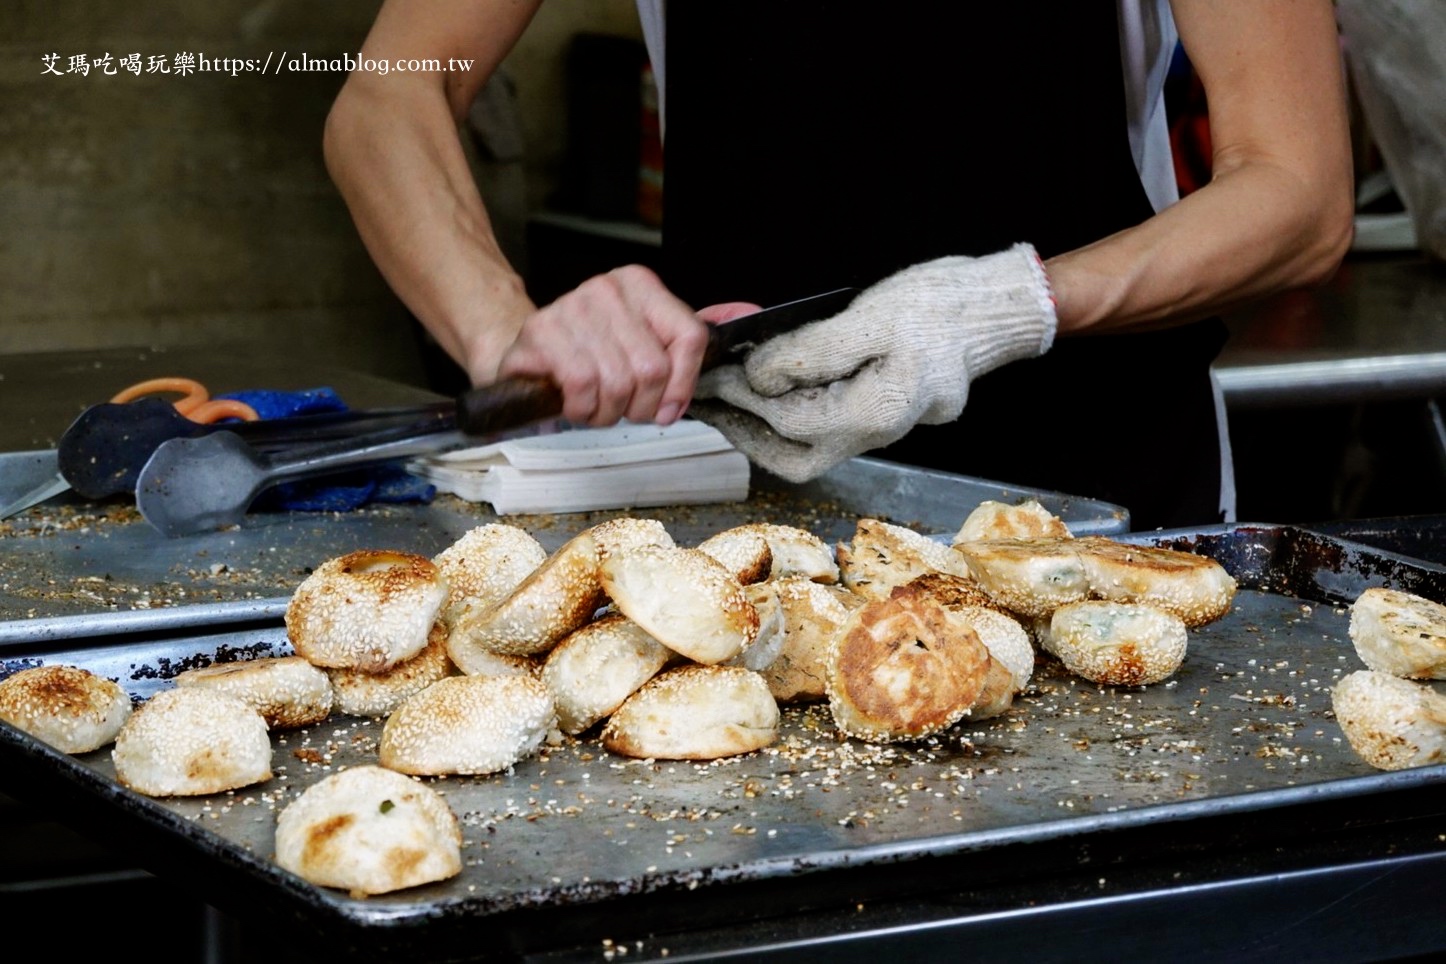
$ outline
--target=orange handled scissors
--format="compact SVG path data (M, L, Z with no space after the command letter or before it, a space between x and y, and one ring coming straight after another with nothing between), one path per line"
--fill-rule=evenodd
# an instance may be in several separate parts
M191 421L206 424L233 417L248 421L256 421L260 417L252 407L240 401L223 399L212 399L207 388L200 382L185 377L160 377L139 382L124 389L111 398L111 403L124 403L147 395L172 392L180 393L184 396L173 403L176 410Z
M258 421L260 416L251 406L236 400L212 399L208 389L196 380L180 377L160 377L139 382L124 389L112 397L111 403L126 403L145 396L166 393L179 393L183 396L172 403L178 413L193 422L208 424L228 418L236 418L246 421ZM70 490L72 486L58 470L54 476L0 508L0 519L4 519Z

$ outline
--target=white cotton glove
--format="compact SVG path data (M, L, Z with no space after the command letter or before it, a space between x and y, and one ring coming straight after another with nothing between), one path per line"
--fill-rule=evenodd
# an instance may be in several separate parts
M808 481L849 457L895 442L917 424L943 424L961 416L971 380L1010 361L1042 355L1051 347L1057 326L1054 305L1042 263L1032 245L1019 244L1005 251L979 258L951 256L908 267L865 290L840 314L766 341L752 351L744 364L718 368L701 378L690 413L715 427L756 464L792 482Z

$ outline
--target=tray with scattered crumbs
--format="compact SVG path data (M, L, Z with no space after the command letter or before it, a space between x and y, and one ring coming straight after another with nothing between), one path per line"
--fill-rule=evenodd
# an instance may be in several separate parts
M366 899L313 885L280 869L272 860L276 814L308 786L341 768L375 762L381 721L338 716L305 730L273 733L274 777L265 784L210 797L152 800L119 786L108 749L70 758L0 723L0 789L125 847L143 866L182 881L217 908L315 941L330 958L441 960L559 954L562 947L610 948L631 935L655 955L688 928L728 929L815 915L837 929L845 909L908 899L923 914L1086 877L1103 887L1119 873L1206 851L1302 844L1343 819L1390 824L1403 796L1446 785L1446 766L1376 772L1352 753L1331 713L1330 689L1339 678L1362 667L1347 635L1350 602L1367 586L1383 585L1446 600L1446 568L1288 526L1238 525L1118 537L1197 552L1220 560L1241 585L1230 614L1191 632L1185 665L1166 683L1140 688L1104 688L1075 677L1042 656L1030 687L1004 716L908 745L876 745L840 738L825 706L788 708L780 741L758 753L706 763L625 759L606 752L594 730L551 747L502 774L428 779L461 819L464 870L451 880ZM102 637L56 633L0 648L1 674L41 663L69 662L116 679L138 700L153 694L183 669L219 660L285 654L291 650L279 619L259 618L249 625L146 628Z
M985 499L1010 503L1032 498L1067 523L1075 535L1112 535L1129 531L1129 513L1124 507L1090 498L941 472L870 458L853 458L806 484L794 485L755 471L745 502L500 517L487 507L444 495L429 504L379 504L348 512L254 512L239 527L169 540L146 523L132 506L116 502L43 505L0 523L0 650L11 641L26 643L70 632L99 635L163 627L202 617L209 624L250 621L260 614L279 615L297 584L320 562L362 548L401 548L431 557L476 525L502 521L528 529L550 552L582 529L615 515L636 514L661 519L680 544L691 545L724 528L748 522L779 522L804 527L829 543L851 537L858 517L871 516L909 526L939 538L952 537L969 512ZM0 475L12 464L0 453ZM54 618L80 616L55 626ZM184 607L185 617L166 611Z

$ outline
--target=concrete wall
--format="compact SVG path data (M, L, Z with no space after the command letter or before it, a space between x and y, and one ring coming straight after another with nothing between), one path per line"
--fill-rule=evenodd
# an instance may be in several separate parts
M323 166L319 144L323 118L344 77L341 73L227 74L69 73L70 57L161 57L173 66L176 53L265 58L268 52L328 56L359 48L379 3L303 0L8 0L0 6L0 353L227 342L308 356L413 381L421 377L412 323L372 265ZM551 0L506 66L517 85L527 149L528 196L544 197L563 142L562 59L567 39L580 29L637 34L632 0ZM44 57L52 53L63 76L47 73Z
M557 181L566 145L566 119L563 107L566 95L565 57L569 41L580 31L642 39L635 0L550 0L544 4L502 68L517 81L519 107L528 153L529 204L534 208L543 206Z

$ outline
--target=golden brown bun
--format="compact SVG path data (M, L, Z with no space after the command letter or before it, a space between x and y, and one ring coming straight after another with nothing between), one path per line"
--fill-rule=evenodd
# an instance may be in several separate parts
M1427 684L1412 682L1376 670L1361 670L1346 675L1332 690L1332 708L1351 747L1366 762L1380 770L1395 770L1446 762L1446 695L1436 692Z
M1014 693L1022 692L1028 685L1035 667L1035 651L1028 632L1017 619L994 608L967 606L958 606L953 609L959 615L967 619L990 651L992 659L1006 668L1010 676Z
M743 593L758 615L759 627L753 640L736 656L722 664L738 666L761 673L774 662L781 653L785 639L785 625L782 607L774 582L761 582L743 585Z
M577 535L550 556L501 601L488 608L473 612L454 626L447 645L452 660L467 673L489 662L489 655L535 656L547 653L566 636L588 623L607 601L600 579L599 564L610 557L627 555L644 546L673 546L673 539L659 520L624 516L602 522Z
M768 542L772 558L770 578L801 576L822 583L838 582L839 572L833 553L824 541L809 531L795 526L773 523L749 523L727 530L737 536L753 533L760 535Z
M970 624L926 592L906 593L870 602L854 612L835 637L826 662L826 681L830 708L836 724L847 735L874 742L913 741L948 728L965 715L983 691L991 662L989 651Z
M956 549L965 558L972 576L983 590L999 605L1027 617L1047 616L1059 606L1088 599L1090 590L1088 576L1073 539L1010 539L959 544Z
M992 501L981 502L966 518L952 540L954 544L1017 538L1071 538L1072 534L1064 522L1044 508L1037 500L1030 499L1015 505Z
M661 670L672 653L634 622L621 614L610 614L573 632L549 653L541 670L541 678L555 698L559 727L564 733L575 734L582 732L609 715L640 687Z
M956 548L967 560L976 582L998 603L1025 618L1047 617L1060 606L1089 599L1146 604L1178 616L1189 628L1202 625L1228 613L1236 590L1235 579L1214 559L1192 553L1123 543L1100 536L1074 539L1010 539L959 544Z
M1371 588L1364 591L1352 605L1349 631L1355 650L1368 667L1400 677L1422 679L1446 679L1446 606L1407 592L1381 588Z
M456 665L464 668L471 664L473 650L509 655L532 655L545 653L567 635L589 622L605 598L598 576L598 550L590 532L582 532L557 550L500 603L479 613L473 613L454 626L448 640L449 654Z
M272 752L266 722L259 712L238 698L207 687L189 686L160 691L134 711L118 733L112 753L118 782L136 792L155 797L207 795L270 780Z
M112 741L131 714L132 705L128 695L117 683L79 667L59 664L22 669L0 682L0 719L67 754L78 754L94 750Z
M307 726L323 721L331 713L334 696L328 672L297 656L262 658L217 664L187 670L177 675L174 681L178 686L200 686L213 688L239 698L258 711L271 729L287 729Z
M552 693L534 676L452 676L439 681L408 698L385 722L379 746L379 763L391 769L416 775L483 774L504 770L537 750L556 723Z
M1130 545L1103 537L1093 536L1074 540L1089 581L1091 598L1127 603L1144 603L1178 616L1189 627L1198 627L1219 618L1229 611L1236 591L1236 582L1217 561L1197 554L1155 547Z
M917 577L909 583L894 590L893 595L907 597L925 595L941 604L973 629L990 652L992 665L984 690L968 712L969 719L981 720L1000 715L1012 705L1013 697L1025 689L1033 672L1035 660L1034 648L1027 632L1014 615L996 604L970 579L943 573L932 573Z
M432 561L411 553L386 550L361 550L324 562L296 588L284 618L295 652L316 666L380 672L421 652L447 595L446 580Z
M319 886L340 888L357 898L399 890L453 877L461 873L461 830L448 804L436 791L415 779L378 766L365 764L333 774L310 787L281 811L276 827L276 861L279 866Z
M940 572L932 572L917 576L905 584L930 593L946 606L955 609L968 606L976 606L994 610L1008 616L1014 615L1010 610L996 602L972 577Z
M776 740L780 716L777 704L759 674L739 667L711 666L684 666L661 673L632 695L609 718L602 735L604 746L612 752L639 758L707 760L747 753L767 746Z
M702 664L718 664L736 657L755 640L759 629L758 615L735 578L715 559L696 549L656 546L644 546L608 557L600 566L603 587L617 609L670 649Z
M748 585L768 579L772 572L773 558L770 545L759 530L745 528L725 530L701 542L697 548L720 563L743 585Z
M826 658L834 636L848 618L850 612L866 603L863 597L837 586L820 584L802 577L789 577L771 582L777 594L783 621L783 639L778 655L761 673L771 692L779 702L798 703L819 701L826 698L825 668Z
M1181 665L1187 649L1186 625L1175 615L1148 605L1105 601L1086 601L1062 607L1054 612L1043 645L1046 650L1058 657L1071 672L1096 683L1120 686L1138 686L1160 682L1172 675Z
M991 719L1001 715L1011 708L1018 691L1014 688L1014 677L1004 665L997 660L991 659L990 667L981 692L963 718L974 721Z
M532 535L519 527L507 524L493 523L474 527L433 559L448 582L448 596L440 615L449 627L464 623L469 615L482 612L500 603L546 560L547 552Z
M670 547L676 544L661 520L622 516L599 523L588 530L597 548L599 559L605 559L616 553L625 553L642 546L651 545Z
M545 656L517 656L493 653L483 650L468 650L468 665L455 667L466 675L536 675L540 673Z
M842 583L854 592L875 599L886 598L892 590L923 574L941 572L968 578L969 572L965 559L951 548L911 529L873 519L860 519L850 543L840 543L836 549Z
M327 671L334 694L336 711L353 716L382 717L391 714L409 697L435 682L459 672L448 656L446 645L448 632L440 620L435 626L428 646L419 654L389 670L377 674L335 669Z

